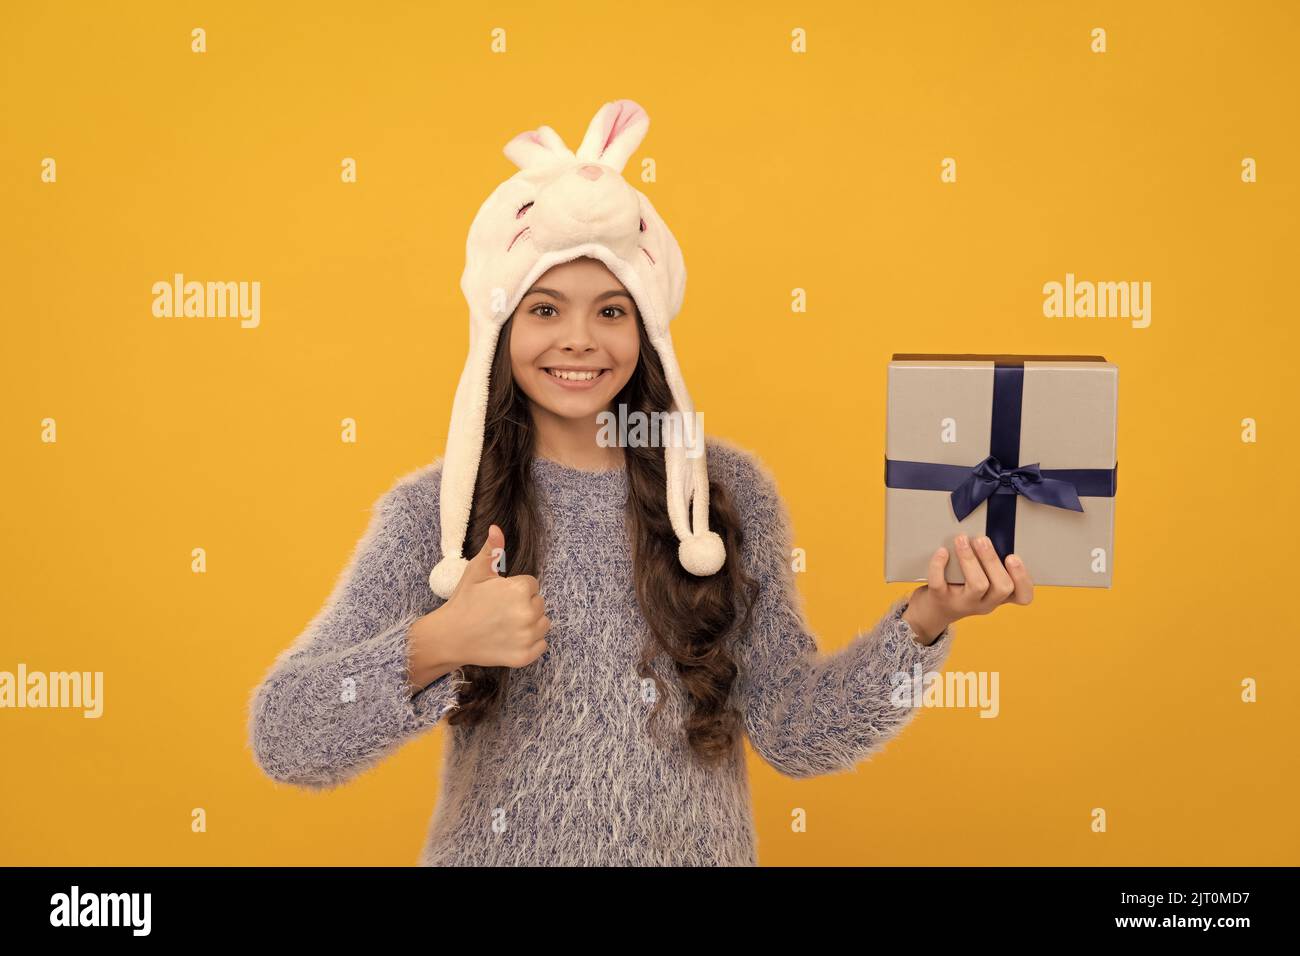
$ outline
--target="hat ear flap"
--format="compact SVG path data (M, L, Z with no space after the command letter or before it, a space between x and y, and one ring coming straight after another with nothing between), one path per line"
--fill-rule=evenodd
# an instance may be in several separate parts
M442 468L439 505L441 558L429 574L429 587L440 597L449 600L469 562L463 555L484 441L486 412L489 395L491 367L500 330L494 326L487 329L474 325L471 334L470 351L453 400L452 415Z
M632 100L622 99L605 104L594 116L580 146L575 155L578 160L597 162L610 167L621 174L626 163L643 139L648 130L649 122L648 114L641 106Z

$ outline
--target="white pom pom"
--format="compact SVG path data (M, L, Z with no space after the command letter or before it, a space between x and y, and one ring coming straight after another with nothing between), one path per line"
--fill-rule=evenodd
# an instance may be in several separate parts
M449 599L454 592L469 562L465 558L457 556L447 556L438 562L431 571L429 578L429 584L433 592L444 599Z
M716 532L708 531L682 540L679 545L679 561L685 569L698 576L707 576L716 573L724 564L726 552L723 540Z

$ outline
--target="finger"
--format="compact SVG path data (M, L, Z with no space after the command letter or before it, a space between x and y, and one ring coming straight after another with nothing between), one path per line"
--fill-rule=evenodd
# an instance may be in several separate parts
M988 589L989 583L980 563L971 546L968 535L958 535L956 542L957 553L965 581L965 595L974 602L979 603Z
M1012 579L988 536L980 536L974 543L975 552L981 561L989 582L989 588L985 598L986 602L993 606L999 605L1014 593L1015 587Z
M1005 564L1014 583L1015 591L1011 601L1017 604L1028 604L1032 602L1034 591L1034 585L1025 565L1018 555L1013 553L1007 556Z
M545 602L540 594L532 595L521 605L512 605L512 609L517 615L517 619L526 626L533 626L545 613ZM516 585L516 594L521 593ZM513 579L508 579L513 583Z
M927 587L937 595L945 595L950 585L946 580L945 570L949 557L947 549L941 546L931 557L927 571Z
M549 644L544 640L539 640L529 645L522 656L526 659L520 666L526 666L537 660L547 649Z
M503 553L505 541L503 531L495 524L491 524L485 542L480 550L469 563L464 574L474 580L482 580L499 575L495 566L497 556Z
M537 578L532 575L524 574L513 576L508 580L515 583L515 587L526 597L531 597L540 593L540 586Z

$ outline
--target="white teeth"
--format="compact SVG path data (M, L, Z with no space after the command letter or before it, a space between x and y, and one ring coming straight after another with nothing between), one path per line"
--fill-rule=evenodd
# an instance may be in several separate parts
M552 369L547 369L548 374L558 378L573 381L587 381L596 378L600 373L596 371L559 371Z

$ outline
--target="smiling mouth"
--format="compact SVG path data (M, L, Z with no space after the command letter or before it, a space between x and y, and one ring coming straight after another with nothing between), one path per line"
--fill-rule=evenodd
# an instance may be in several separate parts
M586 371L574 371L558 370L544 367L543 371L551 377L564 381L573 382L589 382L608 374L610 370L606 369Z

